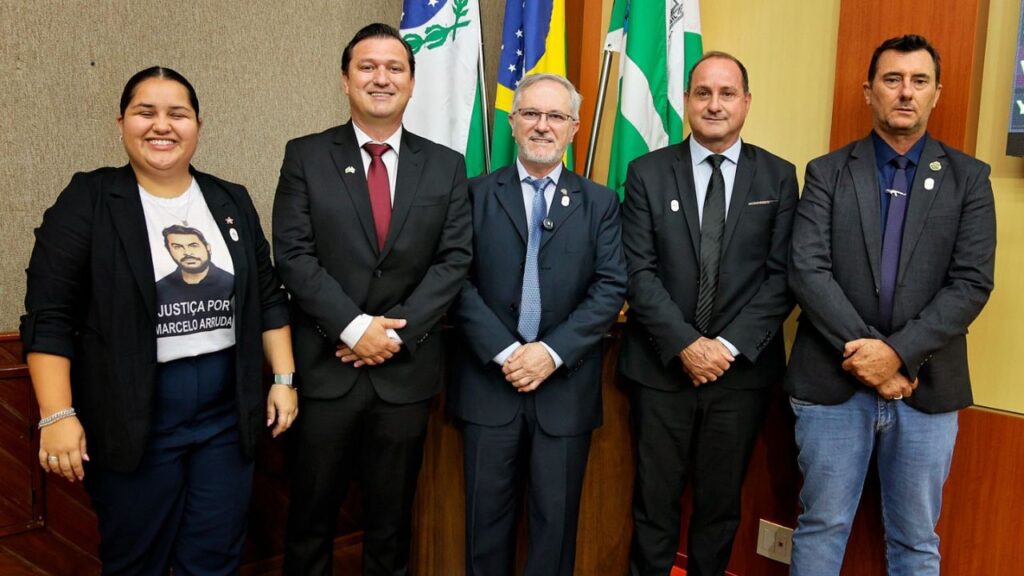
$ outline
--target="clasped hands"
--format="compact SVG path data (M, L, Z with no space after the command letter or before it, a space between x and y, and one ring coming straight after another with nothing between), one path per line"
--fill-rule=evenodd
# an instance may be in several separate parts
M878 394L887 400L897 400L910 397L919 384L917 378L913 381L899 371L902 361L898 355L887 343L879 339L864 338L846 342L843 352L845 359L842 364L843 369L849 372L865 385L874 388Z
M521 393L531 392L537 389L555 370L555 363L545 346L539 342L531 342L518 347L511 353L502 366L502 370L506 379Z
M338 344L335 355L344 363L353 363L353 367L372 366L379 365L391 358L401 350L401 343L389 337L387 329L397 330L406 326L406 319L394 319L377 315L352 349L344 343Z
M682 350L678 355L683 364L683 368L695 387L715 381L725 373L730 367L735 358L721 341L702 336Z

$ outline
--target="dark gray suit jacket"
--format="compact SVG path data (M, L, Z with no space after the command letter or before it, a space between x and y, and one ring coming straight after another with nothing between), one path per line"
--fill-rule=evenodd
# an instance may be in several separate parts
M905 402L927 413L952 411L972 404L966 346L967 327L981 311L992 290L996 233L993 198L988 165L932 139L927 140L915 176L906 216L894 305L892 334L882 334L877 327L881 243L879 187L872 139L868 137L810 162L794 227L789 282L802 311L786 381L786 390L797 399L822 404L839 404L864 385L841 368L844 343L859 338L884 339L901 357L906 376L920 379L919 389Z
M399 156L391 223L383 251L378 249L365 172L352 125L347 124L288 142L273 209L274 254L279 273L292 298L294 351L300 392L304 397L326 399L342 397L353 386L361 370L368 373L378 396L391 403L410 403L426 399L440 390L441 360L440 320L461 286L471 261L471 226L463 156L404 130ZM408 319L406 327L397 331L403 342L402 351L382 365L357 369L334 356L341 331L360 313Z
M630 163L623 209L623 236L629 272L628 321L619 367L621 374L645 386L670 391L692 386L677 355L682 350L701 335L693 324L700 276L700 229L688 140L650 153ZM714 385L740 389L761 388L780 381L786 365L782 325L794 305L786 287L786 269L792 221L798 190L794 165L760 148L743 143L724 231L718 293L709 332L731 342L742 354Z
M550 435L577 435L591 430L601 424L601 339L620 311L626 291L626 275L621 243L618 199L611 190L563 169L548 214L554 228L543 231L538 261L543 311L538 339L552 348L565 363L534 392L539 426ZM507 381L493 358L513 342L520 341L517 331L528 230L521 186L515 164L478 179L470 184L474 234L474 259L471 273L449 315L462 337L454 352L454 375L447 398L449 412L463 420L491 426L506 424L517 414L522 396ZM561 202L563 189L569 199L568 207Z

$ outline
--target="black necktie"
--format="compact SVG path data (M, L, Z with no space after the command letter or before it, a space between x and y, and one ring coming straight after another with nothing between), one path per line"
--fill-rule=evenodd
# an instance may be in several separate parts
M709 156L707 160L712 166L712 173L705 198L701 222L700 265L699 287L695 317L695 325L701 333L706 335L711 323L717 291L722 242L725 223L725 185L721 167L725 157L717 154Z

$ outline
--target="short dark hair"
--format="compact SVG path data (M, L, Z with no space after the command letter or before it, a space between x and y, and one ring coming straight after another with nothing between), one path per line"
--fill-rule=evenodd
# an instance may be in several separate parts
M353 49L361 41L371 38L392 38L399 41L405 48L409 64L411 77L415 77L415 58L411 45L403 39L399 31L390 25L377 22L365 26L357 32L343 50L341 61L341 69L343 74L347 76Z
M700 64L709 59L718 58L725 59L734 62L738 67L741 73L744 94L749 93L749 78L747 70L741 61L731 54L721 51L710 51L703 54L694 64L689 70L687 78L687 94L691 84L694 71Z
M178 72L172 69L159 66L154 66L138 72L131 77L126 84L122 92L119 108L122 117L135 94L137 86L144 81L153 78L158 78L165 79L177 82L186 88L191 106L192 106L198 119L200 111L198 98L195 90L191 83L182 75Z
M167 227L162 230L162 234L164 239L165 248L169 249L169 235L175 234L180 235L192 235L197 236L204 245L208 247L210 246L202 232L195 228L175 224Z
M941 60L937 49L923 36L911 34L887 39L874 50L870 62L867 77L867 81L871 84L877 72L877 63L882 53L891 50L903 53L915 52L919 50L925 50L931 55L935 68L935 81L937 85L940 81L940 72Z

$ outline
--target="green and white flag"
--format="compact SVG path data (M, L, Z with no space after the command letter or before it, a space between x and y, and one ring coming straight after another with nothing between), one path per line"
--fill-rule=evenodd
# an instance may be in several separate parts
M485 173L484 109L479 74L481 51L481 38L478 0L405 0L400 28L402 36L412 47L416 62L416 84L403 118L404 127L417 134L465 154L468 175L472 177Z
M623 198L627 167L630 161L648 152L683 140L683 97L688 71L703 54L698 0L615 0L605 49L620 53L619 103L615 119L608 179L608 186L616 190Z

